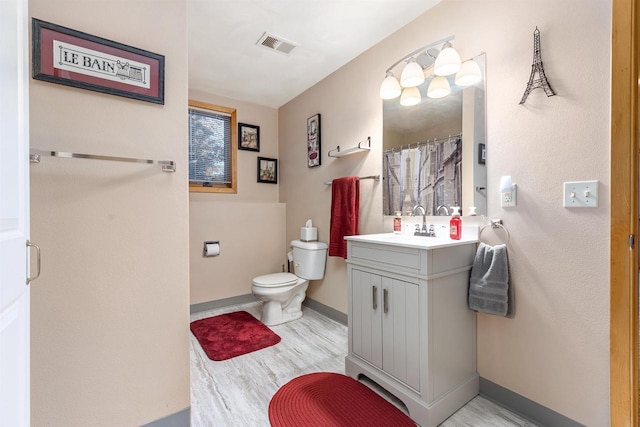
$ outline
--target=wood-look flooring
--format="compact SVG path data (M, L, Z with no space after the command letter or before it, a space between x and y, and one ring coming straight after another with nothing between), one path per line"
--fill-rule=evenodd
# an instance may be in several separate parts
M191 399L191 427L269 427L268 410L269 401L278 388L297 376L319 371L344 373L344 360L348 348L346 327L304 306L302 319L271 327L282 339L280 343L268 348L224 361L213 361L208 358L194 336L190 333ZM479 395L444 422L440 427L537 427L533 423L501 407ZM195 313L190 316L192 321L224 313L243 310L259 318L261 305L256 302ZM402 405L391 396L384 396L397 406ZM366 384L375 389L375 384Z

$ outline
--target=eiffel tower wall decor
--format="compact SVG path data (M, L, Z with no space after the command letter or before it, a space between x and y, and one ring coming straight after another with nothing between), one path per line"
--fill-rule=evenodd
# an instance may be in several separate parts
M532 68L530 78L522 98L519 104L524 104L527 98L532 91L536 89L542 88L548 97L555 95L555 94L545 74L541 57L540 46L540 30L536 27L534 34L534 51Z

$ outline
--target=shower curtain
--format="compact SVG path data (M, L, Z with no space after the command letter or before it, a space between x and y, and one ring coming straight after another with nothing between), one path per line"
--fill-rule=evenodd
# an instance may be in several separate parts
M460 138L439 138L430 143L420 144L416 147L386 150L383 154L383 167L386 180L383 197L385 215L392 215L399 211L404 215L409 215L418 204L424 207L427 215L436 215L439 206L444 206L450 211L450 206L461 206L461 172L462 144Z

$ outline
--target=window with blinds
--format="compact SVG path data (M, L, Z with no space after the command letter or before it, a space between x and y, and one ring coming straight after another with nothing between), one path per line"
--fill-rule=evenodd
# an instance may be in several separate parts
M232 109L190 100L188 113L189 127L189 185L190 191L201 192L236 192L236 149L237 134L236 111Z

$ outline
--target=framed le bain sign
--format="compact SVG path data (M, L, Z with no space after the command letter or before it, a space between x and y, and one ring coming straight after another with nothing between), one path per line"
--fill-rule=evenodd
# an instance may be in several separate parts
M164 104L164 56L50 23L32 18L32 69L34 79L46 81L160 104Z

